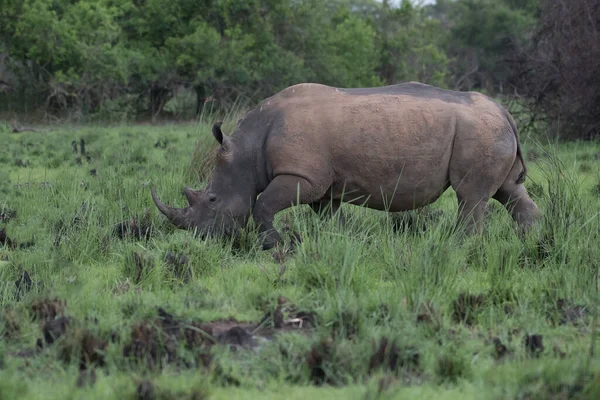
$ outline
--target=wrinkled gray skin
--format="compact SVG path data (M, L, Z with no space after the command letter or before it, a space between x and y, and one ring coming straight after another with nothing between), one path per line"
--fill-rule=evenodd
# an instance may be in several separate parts
M330 203L330 212L336 212L342 201L375 209L396 212L419 208L436 201L450 185L456 192L459 206L458 216L468 233L481 232L486 204L492 198L503 204L524 232L542 215L523 185L526 172L514 119L503 107L481 93L449 91L414 82L377 88L343 89L309 83L292 86L265 100L238 122L235 132L229 137L222 134L219 123L213 127L213 135L220 145L214 173L207 187L201 191L184 188L189 206L182 209L170 208L161 203L153 188L152 195L158 208L177 228L196 229L201 233L224 233L231 236L236 229L245 226L251 214L264 236L263 249L271 248L282 239L272 226L276 213L298 203L309 204L317 213Z

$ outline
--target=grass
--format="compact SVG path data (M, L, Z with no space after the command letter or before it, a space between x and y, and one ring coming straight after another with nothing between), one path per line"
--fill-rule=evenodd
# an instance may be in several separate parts
M0 125L0 227L8 238L0 252L0 399L135 398L262 398L419 398L460 399L594 398L600 396L600 361L592 349L597 306L600 229L600 143L574 143L552 146L526 145L530 171L526 184L545 216L544 223L523 242L516 236L509 216L498 204L490 203L485 235L464 239L452 233L457 203L451 190L427 209L395 215L345 205L346 227L317 217L306 205L279 214L276 226L288 225L303 237L295 255L261 252L252 229L240 246L213 240L201 241L170 226L154 207L149 192L154 185L164 203L183 206L183 186L202 187L213 142L209 124L182 124L161 126L65 127L15 134ZM226 330L239 325L252 331L265 315L271 316L256 333L258 344ZM73 152L72 143L85 139L86 155ZM313 315L298 329L289 320L300 316Z

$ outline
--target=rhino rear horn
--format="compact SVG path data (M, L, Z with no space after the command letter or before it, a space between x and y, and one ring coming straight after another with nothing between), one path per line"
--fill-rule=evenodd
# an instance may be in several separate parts
M188 224L186 222L184 216L184 209L179 209L167 206L160 201L157 196L154 188L152 188L151 192L153 200L160 212L164 215L177 227L183 229L187 229Z
M202 194L202 190L194 190L186 186L183 190L186 197L190 205L193 205L199 202L200 197Z

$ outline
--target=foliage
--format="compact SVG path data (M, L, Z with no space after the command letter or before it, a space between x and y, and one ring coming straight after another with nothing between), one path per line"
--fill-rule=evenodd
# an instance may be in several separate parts
M199 114L207 98L216 101L222 109L228 109L240 97L255 102L291 84L310 81L339 86L374 86L413 80L448 88L466 66L452 61L457 47L476 48L483 64L490 65L498 61L498 48L502 43L487 45L484 38L493 30L498 35L515 25L510 16L521 13L504 4L492 7L483 20L470 20L471 8L489 9L466 0L445 3L443 16L405 0L393 5L391 1L359 0L338 0L325 2L317 0L209 0L201 2L186 0L159 1L99 0L28 0L21 2L6 0L0 12L0 52L9 56L0 71L9 70L15 91L3 96L11 111L19 112L18 101L27 91L41 93L43 110L57 115L66 110L80 117L95 114L105 117L123 107L122 117L169 115L169 102L176 97L196 102L193 106L178 105ZM460 24L451 30L453 39L446 38L445 14ZM472 29L487 29L475 35ZM196 96L180 95L187 91Z

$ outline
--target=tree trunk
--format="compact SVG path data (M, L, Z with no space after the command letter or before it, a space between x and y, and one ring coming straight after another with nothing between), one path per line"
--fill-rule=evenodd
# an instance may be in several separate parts
M155 85L151 89L150 95L151 99L151 107L152 123L156 123L156 119L162 110L172 92L171 90L165 87Z

